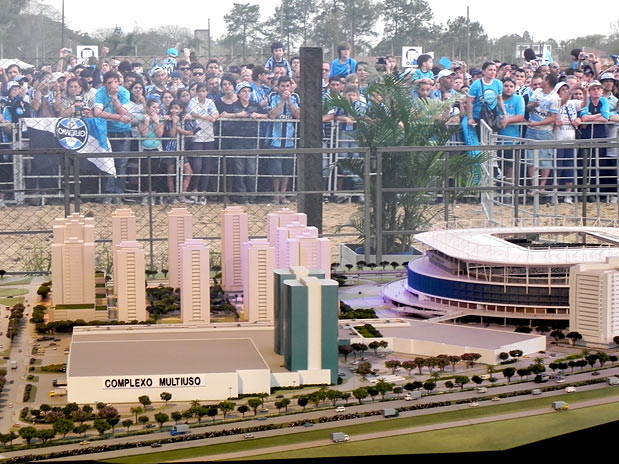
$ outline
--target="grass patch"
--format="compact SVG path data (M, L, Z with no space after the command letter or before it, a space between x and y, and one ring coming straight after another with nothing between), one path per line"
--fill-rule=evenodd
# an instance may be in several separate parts
M55 309L60 310L83 309L93 309L94 305L90 304L63 304L61 305L57 305L56 304Z
M555 396L551 398L538 398L510 403L498 404L481 408L469 408L432 414L352 425L333 424L333 428L311 431L296 431L286 435L266 438L190 448L177 451L170 451L145 455L113 459L104 461L115 463L155 463L174 460L204 458L211 455L272 447L327 439L331 431L342 431L350 435L354 441L355 435L456 421L550 407L552 401L564 400L570 403L598 398L618 396L619 392L616 388L604 388L599 390L593 390ZM619 403L614 403L612 408L603 404L602 409L612 410L612 420L616 420L619 413ZM561 419L561 423L578 411L568 411L549 415ZM399 449L390 451L390 454L417 452ZM558 427L559 433L554 430L550 431L554 436L569 432ZM538 432L531 434L536 441L545 437ZM514 447L514 434L504 432ZM470 441L470 427L451 430L469 430L466 436ZM287 453L277 453L278 457L292 457ZM336 448L347 447L356 443L340 444ZM350 449L345 454L349 456L358 453ZM543 415L531 418L534 424ZM370 454L386 454L385 451L374 451ZM410 442L410 435L402 435L406 440ZM307 450L303 450L303 456L308 457ZM591 425L598 425L606 421L599 421ZM603 417L596 413L592 418ZM576 430L588 427L581 427L579 423ZM251 459L256 459L258 455L253 455ZM380 442L388 439L374 440ZM490 424L491 428L498 423ZM323 448L312 448L317 451ZM430 452L436 452L436 447ZM527 424L528 429L533 427ZM377 404L377 410L381 405ZM576 420L568 422L579 422Z
M28 290L24 289L12 288L0 288L0 297L12 296L13 297L27 294Z
M33 385L32 384L32 388L30 392L30 396L28 400L27 403L31 403L35 401L36 397L37 390L37 386Z
M31 283L32 279L32 277L28 277L24 278L15 280L7 279L1 279L0 282L0 286L17 285L26 285Z
M25 298L23 297L14 297L10 298L4 297L0 297L0 304L3 305L9 306L13 306L16 304L24 304Z
M615 421L619 412L619 404L615 403L611 405L603 405L560 413L515 419L428 432L415 433L412 440L412 434L341 444L337 446L325 446L311 448L312 458L404 454L457 453L468 452L501 451ZM256 455L246 459L258 459L262 460L303 458L307 456L307 449L274 454Z

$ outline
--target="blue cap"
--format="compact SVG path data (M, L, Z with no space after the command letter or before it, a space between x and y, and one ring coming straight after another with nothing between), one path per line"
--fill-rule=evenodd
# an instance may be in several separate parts
M174 57L178 57L178 50L175 48L169 48L167 52L167 55L170 55Z

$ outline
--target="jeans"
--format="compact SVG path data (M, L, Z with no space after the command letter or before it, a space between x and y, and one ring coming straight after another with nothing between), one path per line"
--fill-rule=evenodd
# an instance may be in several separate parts
M124 193L125 191L128 158L114 158L116 173L116 177L109 176L105 178L103 187L104 193ZM108 138L113 139L123 139L121 140L110 140L111 149L114 153L130 151L131 143L131 131L127 131L123 132L108 132Z

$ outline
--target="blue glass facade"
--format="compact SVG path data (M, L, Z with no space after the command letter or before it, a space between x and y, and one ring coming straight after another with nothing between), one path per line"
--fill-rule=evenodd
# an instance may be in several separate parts
M505 287L501 284L478 283L467 281L457 281L424 275L412 270L409 265L408 274L408 284L410 288L426 294L449 299L497 304L525 306L547 306L551 307L564 306L569 306L569 287L529 287L512 285Z

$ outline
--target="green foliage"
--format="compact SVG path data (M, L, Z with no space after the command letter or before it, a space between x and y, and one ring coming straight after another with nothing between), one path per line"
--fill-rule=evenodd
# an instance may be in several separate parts
M375 218L377 214L376 208L380 206L385 230L383 247L384 253L408 251L412 248L413 234L400 232L422 230L437 212L431 197L428 193L430 189L443 187L446 170L449 177L462 177L467 185L471 178L473 166L482 160L482 156L473 157L464 152L452 152L448 154L435 148L448 142L457 128L448 127L442 119L445 110L454 102L431 100L422 105L411 94L409 77L399 77L394 74L388 74L368 85L367 94L372 102L363 118L356 108L342 96L334 96L326 101L326 109L340 107L357 121L357 130L354 136L359 146L368 147L373 157L380 147L432 147L426 151L388 151L382 153L381 177L383 186L393 189L408 189L412 187L421 187L419 191L394 191L384 192L382 205L371 204L371 217ZM364 178L364 159L355 158L341 161L343 166L359 177ZM360 234L364 229L364 212L360 208L349 224L340 227L354 227ZM370 184L371 198L375 197L376 183L374 177ZM371 223L371 229L375 230L377 224Z
M376 314L374 309L370 308L353 308L340 300L340 310L339 319L370 319L377 318Z
M362 326L355 326L355 328L363 338L381 338L382 334L375 327L370 324L365 324Z

